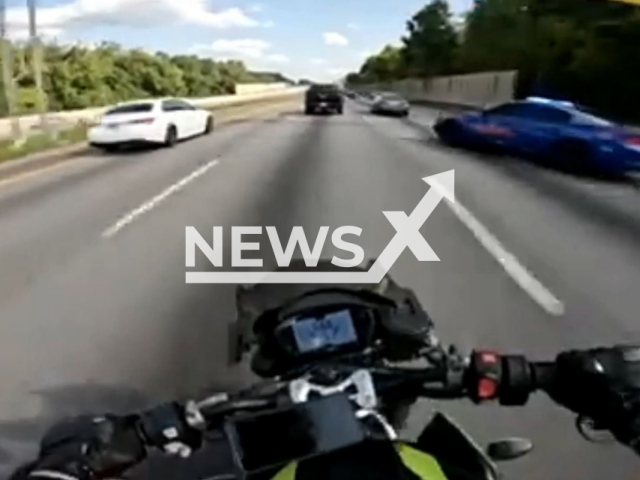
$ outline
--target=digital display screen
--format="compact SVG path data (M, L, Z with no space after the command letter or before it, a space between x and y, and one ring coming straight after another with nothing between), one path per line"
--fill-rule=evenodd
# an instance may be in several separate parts
M318 318L305 318L295 320L293 324L293 330L296 343L298 350L302 353L312 352L328 347L334 347L352 343L357 341L357 335L355 330L350 310L337 311Z

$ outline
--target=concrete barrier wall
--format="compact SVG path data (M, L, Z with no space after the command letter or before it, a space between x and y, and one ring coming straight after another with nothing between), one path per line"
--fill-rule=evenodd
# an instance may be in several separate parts
M241 95L228 95L190 99L185 99L194 105L200 108L213 109L224 108L255 102L275 100L303 92L307 87L290 87L286 86L263 91L255 92L247 92ZM98 122L109 106L96 108L59 112L48 113L47 118L54 129L70 128L80 122L85 122L91 124ZM40 119L38 114L18 117L23 134L27 135L34 131L39 129ZM0 139L11 138L11 121L3 117L0 121Z
M399 93L409 100L452 104L479 108L483 108L509 101L514 98L517 76L517 71L503 71L499 72L487 72L444 77L434 77L430 79L409 79L385 83L365 85L362 89L368 91L394 91Z
M235 84L235 94L238 95L252 94L272 91L277 90L281 90L287 88L289 85L283 82L275 83L255 83Z

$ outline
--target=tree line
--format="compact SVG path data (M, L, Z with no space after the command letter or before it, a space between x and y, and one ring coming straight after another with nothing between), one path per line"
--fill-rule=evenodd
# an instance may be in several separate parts
M518 70L517 96L540 95L571 100L622 119L640 119L640 7L607 0L476 0L473 8L462 18L453 18L446 0L433 0L414 15L407 23L407 31L399 46L388 46L365 61L360 70L347 76L348 84L371 83L413 77L423 78L432 76L498 70Z
M50 44L43 46L43 88L47 97L47 109L52 111L76 109L107 105L131 99L170 96L200 97L234 93L235 83L288 81L277 73L250 72L241 61L217 61L192 55L179 55L171 56L164 53L151 53L138 49L126 49L114 43L105 42L95 47L77 45L69 46ZM27 45L12 45L12 56L18 113L32 113L36 107L38 97L30 62L30 54ZM6 115L7 111L5 95L0 95L0 115Z

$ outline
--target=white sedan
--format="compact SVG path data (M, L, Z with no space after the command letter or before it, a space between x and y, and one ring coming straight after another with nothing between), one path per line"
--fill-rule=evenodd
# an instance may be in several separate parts
M175 145L178 140L213 131L214 121L211 112L197 108L185 101L177 99L162 99L158 100L138 101L121 104L106 112L103 117L100 124L91 129L88 136L90 144L96 147L106 149L113 149L121 145L142 144L158 144L170 147Z

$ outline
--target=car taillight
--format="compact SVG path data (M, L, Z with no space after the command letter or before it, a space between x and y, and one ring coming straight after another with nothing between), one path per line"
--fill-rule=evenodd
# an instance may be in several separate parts
M636 147L640 147L640 136L629 136L631 137L627 137L624 139L624 143L629 146Z
M155 120L155 118L143 118L145 119L140 119L132 120L125 123L134 124L152 124Z

